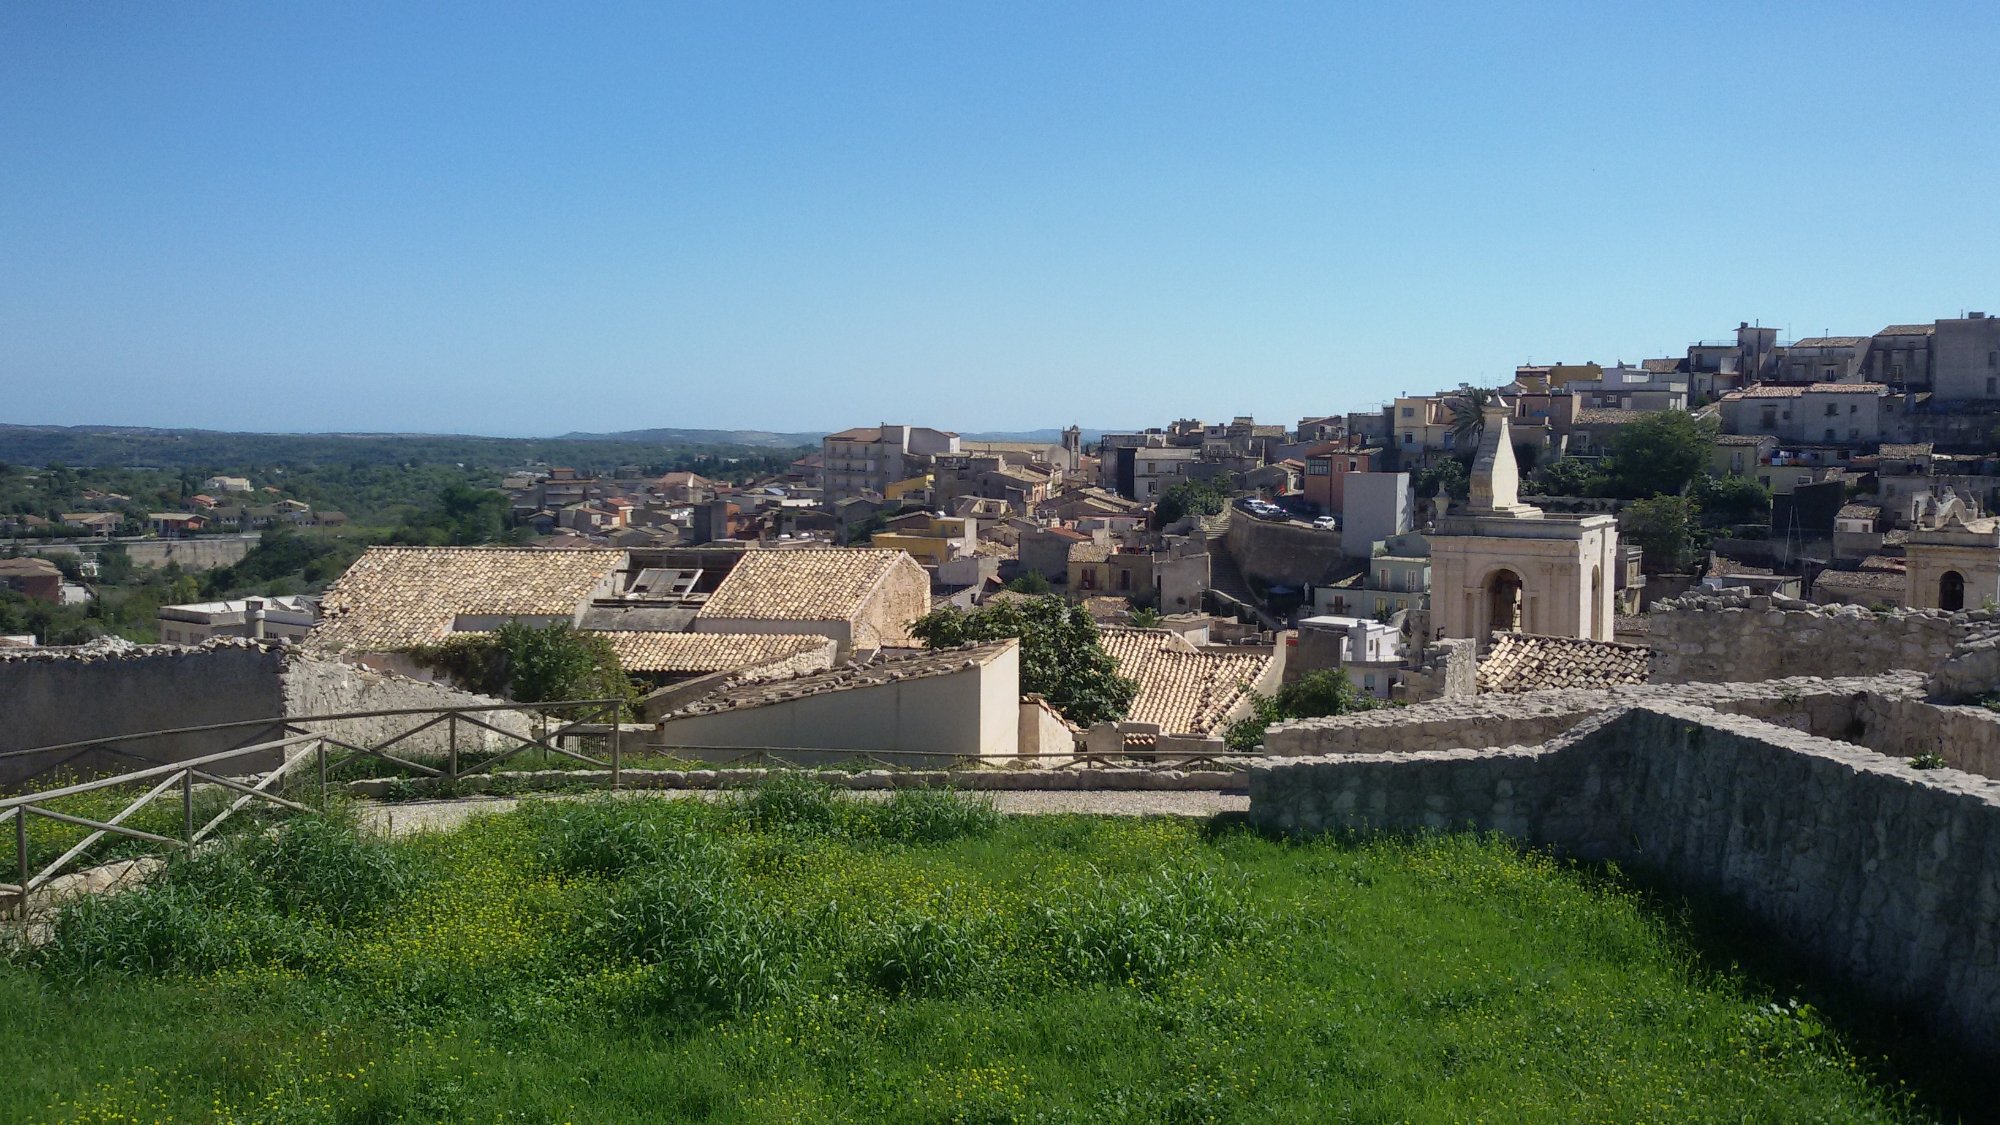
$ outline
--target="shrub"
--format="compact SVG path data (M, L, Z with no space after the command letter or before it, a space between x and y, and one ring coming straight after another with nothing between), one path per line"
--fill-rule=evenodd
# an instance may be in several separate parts
M830 786L804 772L788 771L769 775L753 788L742 807L747 820L757 828L768 830L784 830L818 833L832 832L840 823L848 798L837 794Z
M604 920L593 929L592 944L612 957L631 957L652 967L640 977L631 997L643 1007L662 1014L689 1015L708 1010L743 1013L777 994L796 969L796 947L776 922L750 905L750 896L727 873L716 855L689 851L655 866L613 891Z
M1936 752L1924 752L1912 757L1910 761L1912 768L1920 770L1930 770L1946 768L1947 762L1941 754Z
M569 876L612 876L693 853L713 851L714 845L699 832L692 813L675 802L648 802L642 805L601 796L588 801L552 802L538 807L533 815L539 828L535 857L541 869Z
M893 919L873 929L857 961L858 975L894 997L907 994L937 996L960 994L979 966L993 962L971 924L946 916L927 914Z
M286 915L317 917L337 927L349 926L370 918L405 892L413 875L408 861L387 839L362 836L350 822L336 817L313 814L293 818L274 833L247 838L243 848L247 865L269 890L273 906Z
M1128 889L1102 884L1090 892L1066 895L1040 908L1039 937L1058 978L1077 983L1151 983L1219 949L1225 942L1249 934L1256 922L1241 897L1223 887L1204 869L1161 872Z
M900 789L886 802L869 810L866 820L871 833L884 839L916 844L937 844L960 838L989 835L1000 826L1001 815L991 800L950 789Z

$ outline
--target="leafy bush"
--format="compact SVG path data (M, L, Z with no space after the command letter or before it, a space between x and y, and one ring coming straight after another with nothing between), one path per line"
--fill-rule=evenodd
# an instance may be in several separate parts
M1359 691L1345 672L1338 669L1324 669L1307 673L1294 682L1282 686L1275 695L1265 695L1254 691L1250 693L1251 715L1231 724L1224 732L1225 744L1233 750L1253 750L1262 743L1266 730L1275 723L1292 719L1332 716L1378 708L1381 702Z
M538 627L511 620L492 633L461 635L437 644L413 646L407 653L418 663L445 674L468 690L527 703L590 699L615 699L624 701L629 711L638 696L608 640L599 635L578 631L565 620Z
M1209 481L1185 480L1165 489L1155 501L1152 523L1155 528L1166 527L1189 516L1209 516L1222 512L1228 503L1228 495Z
M888 801L867 810L866 823L871 833L881 838L915 844L937 844L960 838L989 835L1001 825L1001 815L992 800L949 789L899 789Z
M1083 725L1122 718L1137 695L1137 683L1117 674L1116 662L1102 646L1096 624L1084 609L1056 596L998 602L969 613L949 606L932 612L911 625L911 634L933 649L1011 638L1020 638L1021 691L1040 695L1072 722Z
M1930 770L1946 768L1947 762L1941 754L1936 752L1925 752L1914 756L1909 760L1912 768L1920 770Z

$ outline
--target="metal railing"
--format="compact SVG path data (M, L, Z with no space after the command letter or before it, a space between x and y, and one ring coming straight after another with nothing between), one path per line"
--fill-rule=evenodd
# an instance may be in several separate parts
M483 773L535 749L609 770L614 789L620 784L623 767L622 701L601 699L550 703L392 709L240 721L121 735L0 753L0 760L59 754L56 763L36 769L36 778L96 751L148 763L144 768L68 784L52 789L0 798L0 832L11 827L14 849L13 882L0 884L0 900L11 900L25 923L29 896L47 887L96 844L110 836L139 840L168 850L187 851L213 836L227 820L254 802L301 813L314 808L279 792L280 783L295 778L308 763L315 769L318 809L327 807L331 770L349 760L374 759L422 776L450 782ZM133 748L137 743L194 736L225 736L232 731L252 732L247 744L166 762ZM88 829L89 833L46 864L35 863L29 831L31 817ZM147 786L146 791L103 820L49 807L64 798L132 786ZM390 737L357 741L307 725L429 716ZM178 834L137 829L127 821L173 792L181 804ZM427 763L388 751L442 725L445 729L442 750ZM197 826L196 787L217 788L237 795L225 808ZM489 746L497 735L504 748L470 762L461 749L461 728L470 728ZM601 759L560 744L563 738L603 737L608 753ZM492 721L496 712L527 713L531 721L525 734ZM270 769L253 769L274 754L282 759Z

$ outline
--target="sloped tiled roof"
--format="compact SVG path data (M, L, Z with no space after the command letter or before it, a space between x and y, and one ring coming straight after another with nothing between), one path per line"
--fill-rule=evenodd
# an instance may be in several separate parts
M1156 723L1167 734L1208 734L1220 727L1245 697L1246 684L1253 684L1267 671L1274 657L1268 654L1203 651L1169 630L1108 627L1100 629L1103 645L1117 663L1119 674L1137 681L1140 688L1127 717L1131 722Z
M886 658L783 679L736 682L660 717L662 721L765 706L803 698L955 673L982 667L1019 642L1010 639L987 643Z
M1478 666L1478 685L1480 692L1511 693L1553 689L1594 689L1645 682L1649 669L1648 647L1582 639L1502 632L1495 634L1493 648Z
M886 574L909 555L899 550L826 548L793 549L747 551L699 612L699 617L799 620L847 620L855 615Z
M1882 510L1877 506L1850 503L1842 506L1838 512L1838 518L1849 519L1867 519L1871 520L1879 518Z
M1884 571L1861 570L1857 571L1839 571L1830 569L1821 572L1815 579L1815 588L1848 590L1889 591L1900 592L1906 588L1908 578L1903 573Z
M630 631L604 631L598 634L610 641L625 672L664 673L704 673L733 670L835 648L833 639L816 635L774 635L716 634Z
M1888 389L1887 384L1876 382L1842 383L1816 382L1809 385L1805 390L1814 394L1838 393L1849 394L1884 394Z
M1933 335L1935 331L1935 323L1923 324L1901 324L1888 326L1876 333L1877 336L1898 336Z
M1721 446L1753 446L1768 443L1775 443L1777 439L1771 435L1740 435L1722 434L1715 437L1713 444Z
M305 644L324 651L391 651L447 638L457 614L551 616L572 614L623 559L623 552L600 549L441 548L371 546L322 596L321 622Z
M1934 447L1933 443L1925 442L1910 444L1884 444L1879 447L1879 456L1884 457L1894 457L1909 458L1929 456L1933 453Z
M1643 370L1654 373L1677 373L1686 361L1680 358L1657 358L1642 360L1641 365Z
M1828 336L1802 339L1795 341L1792 347L1796 348L1807 347L1853 347L1867 343L1870 338L1862 336Z
M1609 408L1587 408L1575 412L1574 423L1578 425L1621 425L1636 422L1645 417L1647 412L1633 409Z
M55 564L41 558L25 557L0 559L0 577L18 577L22 578L59 576L62 572Z

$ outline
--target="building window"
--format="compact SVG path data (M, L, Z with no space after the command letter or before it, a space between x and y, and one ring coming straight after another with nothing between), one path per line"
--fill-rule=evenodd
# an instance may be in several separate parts
M1986 392L1988 396L1992 396L1996 394L1996 382L2000 382L1994 377L1988 377L1986 380Z
M1410 407L1403 407L1401 410L1401 417L1406 418L1412 418L1414 415L1414 408Z
M1838 404L1830 403L1825 406L1825 414L1828 416L1834 416L1838 414Z
M1825 431L1825 440L1831 442L1836 440L1836 431L1830 428Z
M1402 436L1402 441L1405 446L1414 444L1414 435L1406 431ZM1989 380L1989 384L1993 381Z

